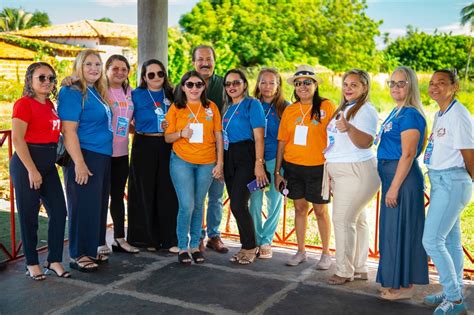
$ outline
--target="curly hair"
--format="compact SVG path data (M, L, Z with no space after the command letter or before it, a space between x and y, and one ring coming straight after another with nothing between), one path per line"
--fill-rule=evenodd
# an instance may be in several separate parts
M29 65L26 71L25 76L24 87L22 95L23 96L35 97L37 95L36 94L32 86L33 79L33 75L36 70L42 67L47 67L52 73L52 75L56 77L56 74L54 68L49 64L45 62L36 62L30 65ZM57 90L56 81L51 84L53 84L53 88L51 92L52 99L56 99L57 95Z

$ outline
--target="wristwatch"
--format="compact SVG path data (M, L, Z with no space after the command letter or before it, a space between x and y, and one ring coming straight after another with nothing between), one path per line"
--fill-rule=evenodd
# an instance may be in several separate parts
M255 160L257 161L255 162L258 162L262 164L262 165L265 164L265 160L261 158L259 158Z

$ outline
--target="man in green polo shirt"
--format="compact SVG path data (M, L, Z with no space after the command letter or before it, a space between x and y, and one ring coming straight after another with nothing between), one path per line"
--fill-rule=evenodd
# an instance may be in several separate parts
M192 50L192 62L196 71L203 76L207 84L207 98L216 104L222 117L224 85L224 79L214 73L215 63L215 51L211 46L203 45L199 45ZM228 249L221 240L219 228L222 217L222 203L224 184L218 180L214 179L208 191L208 204L206 220L207 231L203 229L201 238L200 247L201 252L205 250L204 243L204 239L207 232L208 240L206 246L220 253L227 253Z

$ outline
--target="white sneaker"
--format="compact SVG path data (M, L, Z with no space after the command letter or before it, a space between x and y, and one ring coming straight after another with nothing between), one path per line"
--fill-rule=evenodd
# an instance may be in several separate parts
M299 251L294 255L287 261L286 265L291 266L296 266L303 262L304 262L307 260L307 256L306 252L299 252Z
M272 249L271 245L267 244L265 244L260 246L260 253L259 258L262 259L268 259L272 258Z
M316 270L328 270L330 267L332 263L331 256L326 254L322 254L320 259L316 266Z

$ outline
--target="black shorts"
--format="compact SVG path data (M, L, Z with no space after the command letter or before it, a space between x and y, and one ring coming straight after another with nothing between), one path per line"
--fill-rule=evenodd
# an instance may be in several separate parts
M287 181L287 187L289 191L288 198L294 200L303 198L312 203L317 204L326 204L330 202L330 198L327 200L323 199L321 195L324 165L312 166L305 166L294 164L284 161L283 165L285 177Z

